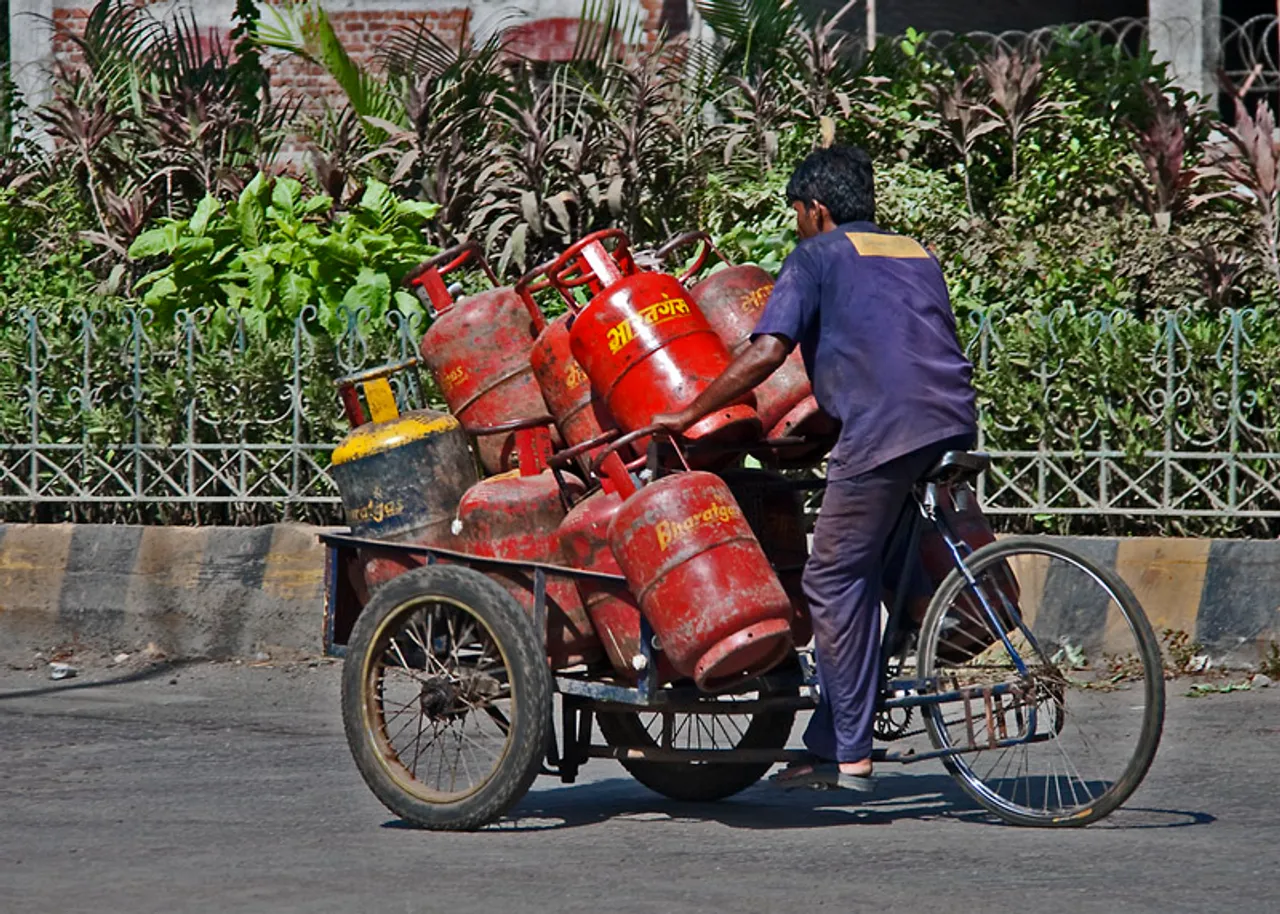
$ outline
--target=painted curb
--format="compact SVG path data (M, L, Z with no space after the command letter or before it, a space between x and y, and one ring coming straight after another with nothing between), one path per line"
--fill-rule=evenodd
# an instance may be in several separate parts
M311 654L321 651L324 595L324 551L316 536L325 528L286 524L258 527L150 527L114 525L10 525L0 525L0 656L30 655L30 651L68 644L104 651L133 650L154 642L169 657L221 659L248 656L259 650ZM1165 629L1188 631L1219 664L1255 665L1280 631L1280 541L1063 538L1065 543L1121 574L1146 610L1157 635ZM1107 608L1068 602L1070 610L1036 624L1050 635L1083 647L1087 653L1108 649Z
M32 650L68 645L103 651L134 650L153 643L169 657L225 659L264 650L281 654L318 654L322 638L324 550L315 537L322 528L287 524L258 527L152 527L113 525L0 525L0 656L29 655Z

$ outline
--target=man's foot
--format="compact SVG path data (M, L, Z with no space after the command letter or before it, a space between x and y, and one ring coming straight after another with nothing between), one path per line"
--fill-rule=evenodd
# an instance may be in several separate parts
M819 789L847 789L859 792L869 792L875 788L871 759L854 762L839 763L815 759L811 762L794 763L771 778L770 782L783 789L794 789L803 787Z

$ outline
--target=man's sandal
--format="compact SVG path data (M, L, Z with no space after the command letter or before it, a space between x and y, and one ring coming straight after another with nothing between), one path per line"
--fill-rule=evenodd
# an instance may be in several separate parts
M859 775L841 772L838 762L824 761L796 763L771 777L769 781L771 785L786 790L803 788L814 789L842 789L862 793L872 793L875 788L875 774ZM789 773L801 768L809 768L805 773Z

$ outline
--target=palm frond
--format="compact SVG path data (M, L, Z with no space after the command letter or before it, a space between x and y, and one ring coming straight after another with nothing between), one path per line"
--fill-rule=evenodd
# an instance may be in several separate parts
M637 5L624 5L615 0L584 0L579 17L577 34L570 65L581 73L596 72L624 58L628 48L638 44L643 32L642 8Z
M158 35L163 31L163 24L144 9L123 0L102 0L91 9L81 33L59 26L60 36L74 43L82 54L84 66L115 107L124 107L128 105L135 90L139 63L145 60ZM64 70L62 74L65 80L70 73Z
M378 118L400 124L407 122L404 104L386 84L356 62L345 48L324 11L316 0L268 7L266 16L259 23L254 38L259 44L294 54L322 68L337 82L354 110L363 118ZM366 122L365 131L372 142L379 142L386 132Z
M723 44L722 61L727 70L742 74L770 69L793 42L794 29L805 24L794 0L695 0L698 13Z

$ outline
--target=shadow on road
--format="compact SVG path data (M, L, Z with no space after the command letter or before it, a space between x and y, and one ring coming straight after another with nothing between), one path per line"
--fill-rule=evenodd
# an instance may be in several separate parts
M874 797L865 798L847 791L781 790L761 784L728 800L712 803L681 803L653 794L626 777L569 786L555 786L532 790L505 819L487 830L548 831L577 828L612 821L714 821L731 828L768 830L863 825L886 825L905 820L950 820L982 825L1003 825L964 794L949 776L941 774L881 774ZM1183 827L1213 823L1217 818L1205 812L1144 808L1123 808L1092 828L1150 829ZM396 819L383 825L388 828L413 828Z
M134 683L160 677L169 674L190 663L190 661L163 661L153 663L125 674L105 679L78 679L60 681L55 684L22 690L0 691L0 701L16 699L23 699L88 689L106 688Z

